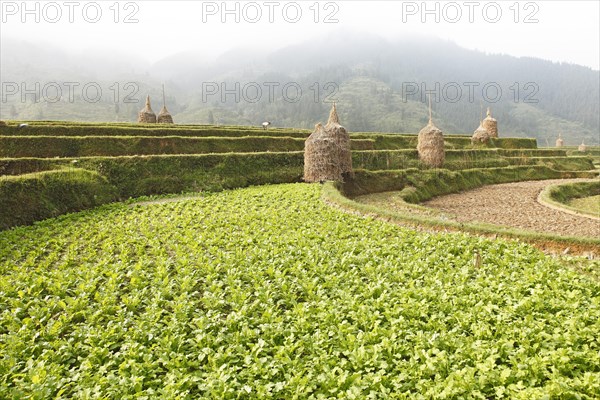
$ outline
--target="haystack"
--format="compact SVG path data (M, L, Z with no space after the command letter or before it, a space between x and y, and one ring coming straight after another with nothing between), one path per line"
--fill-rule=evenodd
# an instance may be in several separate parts
M157 121L155 113L152 111L150 103L150 97L148 94L146 101L145 108L141 110L138 114L138 123L156 123Z
M429 99L429 123L418 133L418 143L417 148L420 160L426 165L430 167L439 168L443 166L445 158L444 139L442 131L435 126L432 120L431 109L431 99Z
M578 147L578 151L581 152L585 152L587 151L587 147L584 142L583 140L582 142Z
M339 117L337 113L336 104L334 103L331 110L327 124L325 125L325 129L334 139L338 147L340 167L344 178L349 178L353 176L352 162L351 145L350 138L348 132L340 123Z
M168 111L166 107L165 93L164 88L164 84L162 87L163 102L163 106L159 113L157 117L157 123L166 124L174 124L173 119L171 115Z
M483 127L481 123L480 123L479 127L476 129L472 137L472 144L485 144L489 142L491 137L489 132Z
M487 115L485 119L483 121L482 126L484 129L488 131L491 138L498 138L498 128L497 121L496 119L492 117L491 112L489 106L487 109Z
M334 139L330 137L321 123L317 123L314 131L305 142L304 163L304 182L340 181L342 178L342 173L341 166L338 159L339 154L338 147Z
M560 133L559 132L559 136L557 140L556 141L556 147L562 147L564 146L564 142Z
M352 168L352 160L350 146L350 138L345 128L340 125L335 104L334 104L330 113L329 119L326 125L317 124L314 131L305 142L304 165L304 182L340 181L352 177L353 173Z
M157 123L164 124L174 124L173 119L171 115L166 108L167 107L163 105L163 106L157 117Z
M1 120L0 121L0 127L2 127L7 126L6 122L5 122Z

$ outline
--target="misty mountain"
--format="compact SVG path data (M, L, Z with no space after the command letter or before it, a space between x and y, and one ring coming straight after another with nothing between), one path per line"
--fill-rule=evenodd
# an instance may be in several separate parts
M584 138L588 144L600 142L600 72L583 66L467 50L447 41L429 37L412 36L392 41L374 35L349 31L339 31L267 52L251 49L230 49L217 58L207 57L198 51L175 54L152 64L126 54L112 54L106 50L93 49L75 54L68 54L52 46L2 40L0 71L2 82L86 82L93 81L103 88L101 101L89 103L81 93L75 93L77 101L48 103L42 93L37 100L29 96L24 103L20 96L13 95L1 103L0 117L6 119L37 119L134 120L143 103L123 102L126 95L139 101L150 93L155 111L162 106L161 83L165 83L167 90L167 106L178 123L258 124L267 119L275 125L308 128L325 119L331 101L338 101L341 120L352 131L378 131L416 133L428 119L426 91L431 91L435 122L444 132L470 134L477 128L482 111L489 106L499 122L501 135L537 137L541 145L552 144L560 131L568 144L579 144ZM123 87L130 82L136 83L136 92ZM115 97L115 87L120 89Z

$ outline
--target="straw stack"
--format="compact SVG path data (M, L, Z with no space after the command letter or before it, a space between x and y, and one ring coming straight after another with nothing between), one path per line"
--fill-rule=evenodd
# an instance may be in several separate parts
M340 123L335 104L334 104L331 110L328 122L324 127L321 123L316 124L314 131L305 142L304 163L304 182L343 181L352 177L353 175L349 133L346 130Z
M481 123L480 123L479 127L476 129L473 135L471 140L472 144L485 144L489 142L490 140L490 133L483 127Z
M146 101L145 108L141 110L138 114L138 123L156 123L157 121L155 113L152 110L150 102L150 97L148 94Z
M482 126L489 134L491 138L498 138L498 128L497 121L496 119L492 117L491 112L489 106L487 109L487 115L485 119L483 121Z
M162 108L160 111L157 117L157 122L163 124L174 124L173 119L171 115L168 111L166 107L165 93L164 89L164 85L162 86L163 104Z
M417 149L420 160L427 166L435 168L439 168L443 166L445 160L444 139L442 131L435 126L432 120L431 107L431 100L429 97L429 123L418 133L418 142Z

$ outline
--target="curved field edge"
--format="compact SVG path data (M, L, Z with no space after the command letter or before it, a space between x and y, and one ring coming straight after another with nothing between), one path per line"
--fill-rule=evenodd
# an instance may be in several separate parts
M600 239L574 236L562 236L489 224L483 223L463 223L436 218L435 215L425 215L421 213L411 213L409 208L420 206L406 202L408 211L390 210L368 204L363 204L355 201L345 195L343 186L329 182L324 186L323 195L325 201L346 211L381 218L385 220L414 228L425 228L436 231L449 231L464 232L473 234L521 240L536 246L543 250L556 251L561 251L568 247L571 252L576 253L597 252L600 247ZM414 192L411 188L400 189L410 198L414 197ZM455 189L446 193L461 191Z
M587 197L596 196L600 195L600 180L594 180L596 181L565 184L551 185L543 190L538 197L538 201L543 205L572 213L576 215L582 215L596 219L600 221L600 217L598 213L588 212L587 210L574 207L568 203L572 200Z
M597 335L600 318L600 284L563 266L528 245L500 240L493 241L461 234L427 234L340 212L321 202L321 185L296 184L258 187L205 195L193 200L152 205L116 204L0 233L0 349L0 397L5 398L208 398L351 398L386 397L420 399L469 397L527 399L544 397L593 399L600 395L600 346ZM472 264L475 252L482 258L478 268Z

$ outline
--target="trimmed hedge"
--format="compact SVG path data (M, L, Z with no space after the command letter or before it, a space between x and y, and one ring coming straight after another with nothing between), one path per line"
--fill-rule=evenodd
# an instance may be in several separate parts
M484 149L488 148L515 149L537 149L537 143L536 139L520 138L505 138L495 139L485 146L481 145L474 146L472 145L470 136L444 135L445 147L447 150L458 149ZM352 138L369 138L375 140L375 150L382 150L411 149L416 149L418 139L417 135L399 134L390 134L368 133L361 132L351 134Z
M27 157L41 158L62 157L145 155L176 154L213 154L237 152L271 152L300 151L304 149L305 139L280 137L209 137L203 138L167 137L101 137L97 136L79 137L24 136L18 137L0 136L0 157L12 158ZM374 140L351 140L352 150L368 150L374 148Z
M593 159L587 157L510 157L506 158L511 165L539 165L546 166L553 169L568 171L589 171L594 169Z
M497 149L498 154L507 157L566 157L567 155L564 150L552 149Z
M7 177L0 179L0 230L20 225L31 224L32 222L57 216L65 213L83 210L117 200L117 193L114 187L108 183L106 179L95 172L78 169L67 170L49 171L41 173L24 175L16 177Z
M74 137L97 136L119 137L124 136L157 137L166 137L171 136L186 137L289 137L305 139L310 135L311 131L299 129L283 128L274 128L266 130L256 127L221 126L201 125L178 125L130 124L109 123L105 124L80 124L60 122L53 123L47 122L30 122L30 126L21 130L14 124L1 128L0 134L4 136L33 136ZM386 149L391 150L417 148L417 135L391 133L385 134L373 132L351 132L351 138L356 139L368 139L375 140L375 149ZM492 140L487 146L476 146L476 148L537 149L537 143L535 139L521 138L502 138ZM445 135L445 144L447 149L456 149L473 148L470 136L454 135Z
M391 170L415 168L424 169L429 169L419 161L417 150L376 150L374 151L367 151L353 152L353 167L357 169L376 170ZM499 156L495 150L447 150L444 168L454 170L472 168L481 168L502 167L509 166L509 162L503 157Z
M307 131L279 128L265 130L257 128L247 127L188 126L174 125L123 125L113 124L73 125L51 124L32 124L24 129L14 125L7 126L0 129L0 134L4 136L61 136L74 137L97 136L110 136L114 137L127 136L162 137L168 136L189 137L240 137L253 136L285 137L306 138L311 133Z

